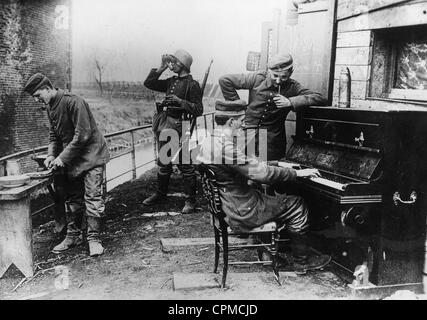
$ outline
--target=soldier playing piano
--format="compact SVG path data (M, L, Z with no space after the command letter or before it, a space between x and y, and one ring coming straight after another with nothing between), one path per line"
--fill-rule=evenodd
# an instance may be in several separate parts
M246 104L242 101L216 101L216 107L215 118L216 126L211 138L206 138L202 143L197 159L201 163L205 164L215 172L217 183L221 186L220 191L223 209L227 217L227 222L232 229L244 232L272 221L276 222L281 229L286 228L291 238L293 246L293 265L296 272L304 273L308 270L320 269L330 262L331 257L326 255L309 255L308 244L308 209L303 199L298 196L282 195L272 196L265 194L259 190L248 185L249 179L262 183L271 184L280 181L293 181L298 177L310 177L319 175L318 169L307 169L297 170L290 168L278 166L271 166L254 158L248 158L244 153L245 144L241 147L233 142L242 134L240 129L245 112ZM275 163L281 165L280 161Z

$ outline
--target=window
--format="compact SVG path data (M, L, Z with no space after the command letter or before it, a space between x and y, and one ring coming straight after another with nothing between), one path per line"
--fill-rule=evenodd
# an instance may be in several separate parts
M427 102L427 26L414 26L416 27L394 28L377 31L374 35L374 44L372 64L371 85L371 96L391 99L408 100Z

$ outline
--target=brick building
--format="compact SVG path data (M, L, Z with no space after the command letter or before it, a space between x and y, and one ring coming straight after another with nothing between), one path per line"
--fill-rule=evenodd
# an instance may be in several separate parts
M71 35L70 20L71 0L1 0L0 5L0 157L16 152L47 144L49 123L46 114L32 98L22 92L23 86L30 75L36 72L42 72L50 78L55 86L70 89L71 79Z

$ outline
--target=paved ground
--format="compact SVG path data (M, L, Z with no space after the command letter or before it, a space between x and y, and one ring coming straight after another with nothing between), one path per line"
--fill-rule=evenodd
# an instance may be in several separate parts
M165 203L151 209L141 205L144 198L154 190L154 173L150 172L134 181L122 185L109 194L106 210L107 215L104 239L106 253L100 257L88 258L86 246L75 247L65 254L55 255L49 251L57 241L51 223L35 228L33 237L36 264L38 267L36 276L21 283L23 275L12 267L0 281L0 299L182 299L186 300L243 299L361 299L349 290L345 282L335 275L332 267L326 267L323 271L300 276L286 270L281 273L282 286L277 285L270 269L262 266L238 267L231 267L226 290L215 287L184 288L176 281L177 277L196 277L200 280L187 278L187 283L218 283L219 275L212 274L213 258L213 246L209 245L185 247L171 250L161 246L160 238L201 238L213 236L204 199L200 198L201 208L197 213L190 215L177 215L182 205L181 176L176 176L172 179L171 196ZM147 215L143 213L169 212L172 214Z

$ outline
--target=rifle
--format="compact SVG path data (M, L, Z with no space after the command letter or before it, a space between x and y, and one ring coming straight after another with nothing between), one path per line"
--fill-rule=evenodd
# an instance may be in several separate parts
M183 145L185 145L190 139L196 125L197 121L197 117L193 115L191 116L190 125L190 130L185 133L186 136L184 141L181 142L180 146L175 154L170 161L174 162L178 156L182 149ZM211 59L210 63L207 70L206 70L203 81L201 87L201 92L202 98L203 100L203 95L206 85L207 81L213 61L213 59Z

